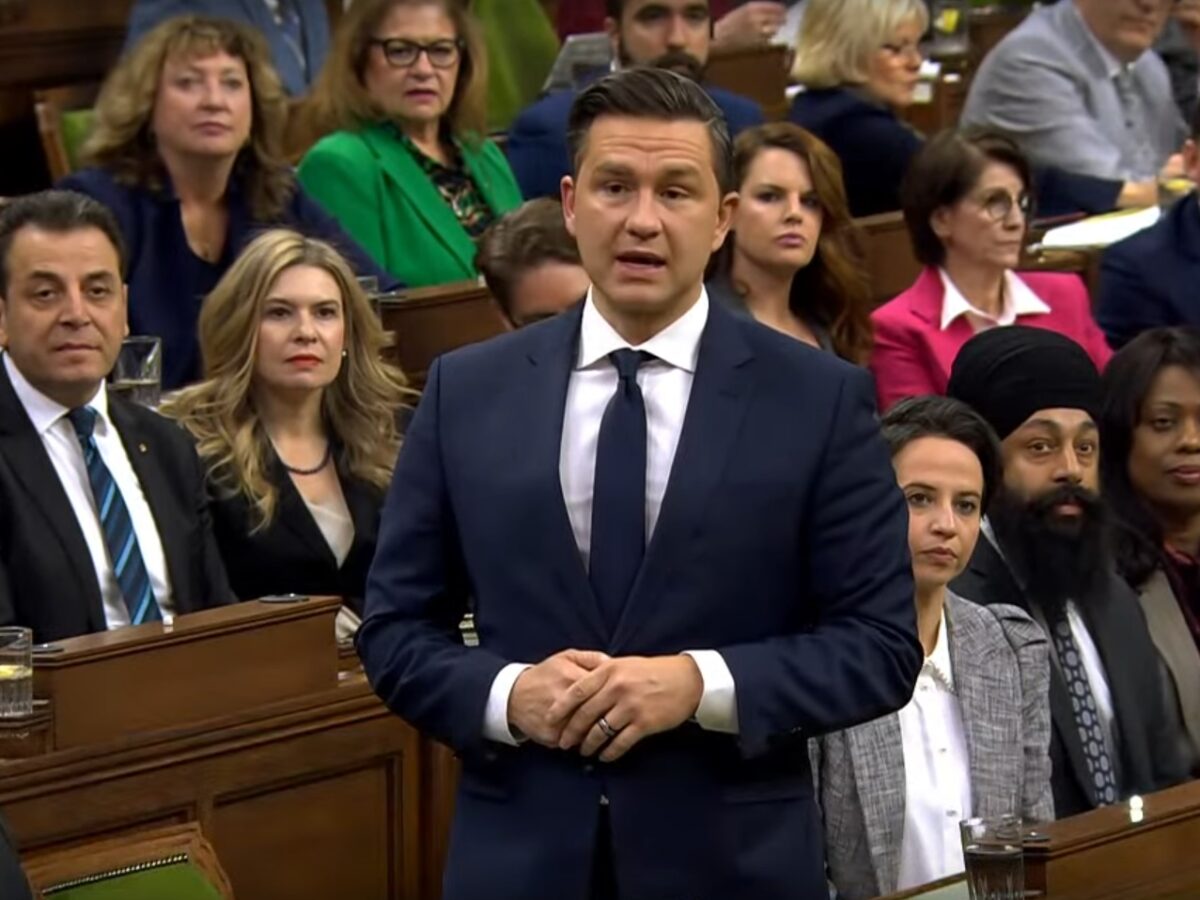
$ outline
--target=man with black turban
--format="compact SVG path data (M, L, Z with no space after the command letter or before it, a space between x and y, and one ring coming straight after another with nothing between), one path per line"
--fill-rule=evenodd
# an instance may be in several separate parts
M1044 329L1012 326L984 331L965 343L953 364L947 394L973 406L993 427L1002 441L1004 476L970 565L952 587L959 594L982 604L1009 603L1028 610L1048 631L1055 660L1050 693L1053 728L1051 748L1053 794L1058 818L1170 786L1186 777L1181 751L1182 729L1165 699L1162 669L1134 594L1116 574L1108 548L1108 529L1099 491L1099 435L1096 423L1101 402L1101 378L1085 350L1067 337Z

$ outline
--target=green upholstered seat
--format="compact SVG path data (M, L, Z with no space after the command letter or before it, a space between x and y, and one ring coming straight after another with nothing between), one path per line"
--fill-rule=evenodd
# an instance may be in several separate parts
M180 860L178 856L139 871L118 870L114 872L104 872L45 888L42 895L53 900L221 900L221 894L198 868L191 864L185 856Z
M79 168L79 157L81 148L91 129L94 119L94 111L89 108L62 112L60 125L63 144L72 170Z

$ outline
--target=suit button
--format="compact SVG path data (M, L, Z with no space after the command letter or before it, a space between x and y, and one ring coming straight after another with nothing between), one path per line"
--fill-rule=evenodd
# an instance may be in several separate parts
M609 800L606 795L601 795L599 801L601 806L609 806Z
M594 764L590 763L586 763L583 767L583 771L588 774L592 774L595 770Z
M493 751L487 751L484 755L484 760L489 763L494 762L498 759L497 754Z

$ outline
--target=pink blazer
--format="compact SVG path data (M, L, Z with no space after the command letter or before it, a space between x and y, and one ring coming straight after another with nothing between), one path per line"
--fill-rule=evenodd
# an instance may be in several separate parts
M975 332L965 317L959 317L944 332L940 326L944 289L937 268L927 267L910 288L873 312L874 346L869 365L876 381L878 401L881 413L904 397L945 393L952 364L960 348ZM1104 368L1113 353L1092 316L1089 297L1083 281L1073 273L1019 273L1019 277L1050 309L1049 313L1017 317L1018 324L1049 329L1071 338L1082 346L1100 369Z

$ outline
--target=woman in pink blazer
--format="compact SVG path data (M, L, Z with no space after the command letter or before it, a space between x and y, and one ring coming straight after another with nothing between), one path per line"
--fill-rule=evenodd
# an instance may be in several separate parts
M1102 370L1112 353L1092 316L1087 291L1079 276L1062 273L1016 273L1031 210L1029 165L1014 143L997 133L973 130L942 133L927 143L913 161L900 192L904 212L916 255L926 267L912 287L871 314L876 337L869 365L875 377L880 410L885 410L904 397L944 393L952 363L962 345L978 331L1017 323L1056 331L1079 342Z

